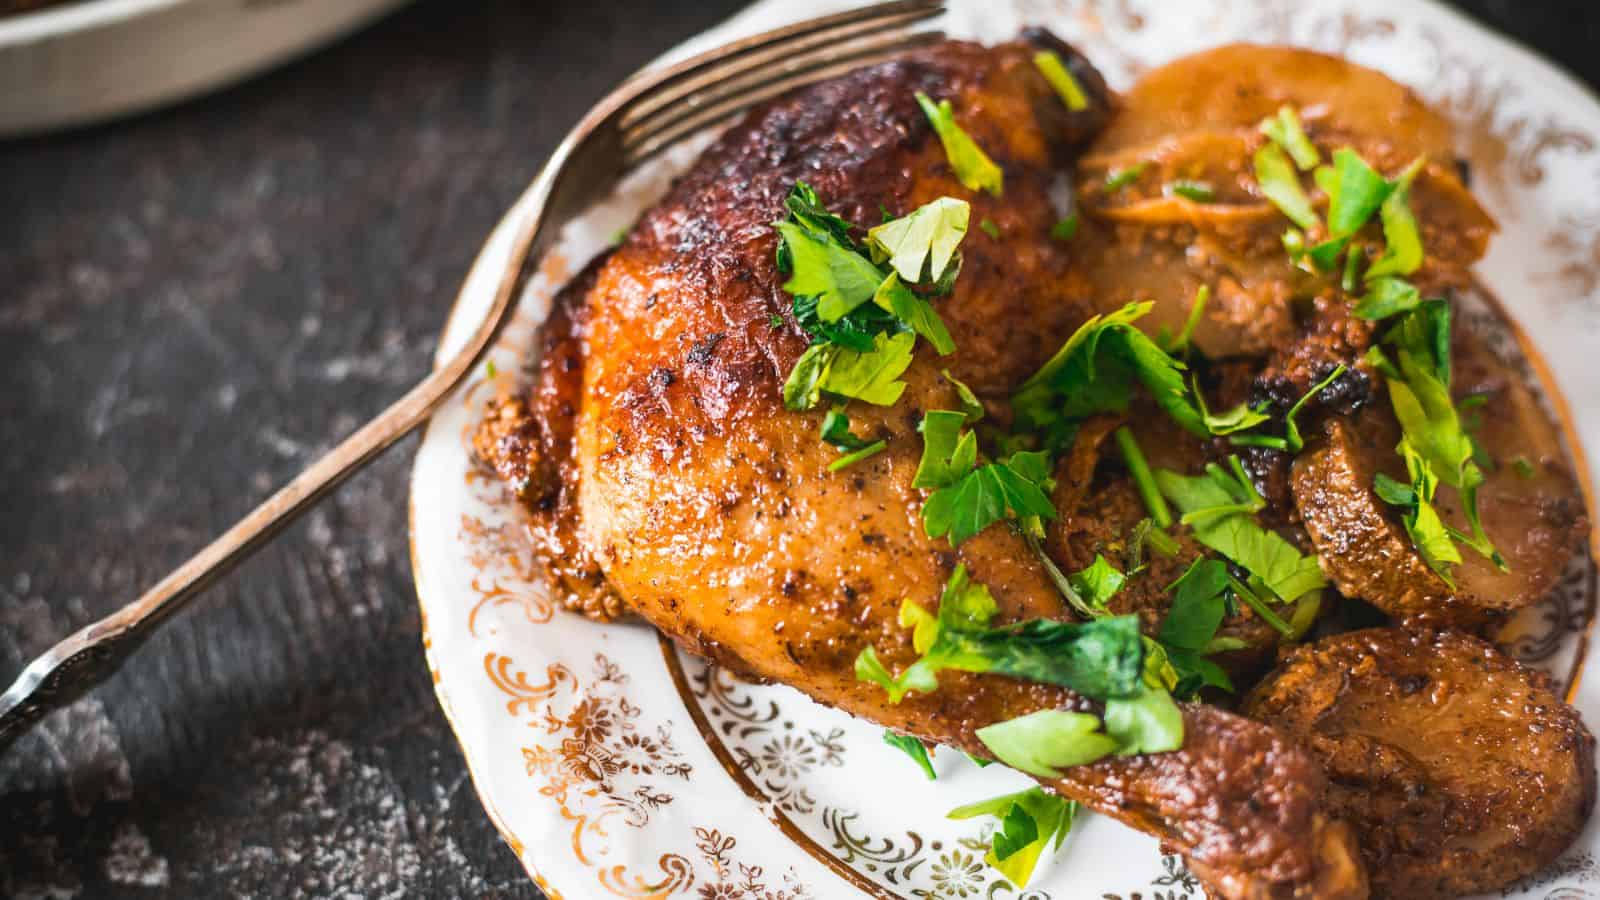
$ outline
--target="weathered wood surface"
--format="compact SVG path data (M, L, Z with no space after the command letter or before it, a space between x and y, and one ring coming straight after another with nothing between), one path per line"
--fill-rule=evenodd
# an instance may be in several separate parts
M732 12L737 0L569 4L440 1L407 10L361 35L254 83L141 120L0 148L0 552L0 679L62 635L125 602L422 374L449 303L482 238L567 128L616 81L658 52ZM232 897L537 897L481 811L424 670L405 538L407 443L361 475L154 639L113 683L52 720L0 761L0 896L67 898ZM1545 3L1475 0L1466 6L1600 83L1600 14L1582 0Z

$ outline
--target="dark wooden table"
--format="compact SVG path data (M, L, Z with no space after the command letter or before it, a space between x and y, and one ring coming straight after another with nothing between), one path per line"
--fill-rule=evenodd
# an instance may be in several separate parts
M440 2L410 8L355 38L245 86L144 119L48 139L0 145L0 679L61 636L127 601L424 373L446 308L482 239L564 131L612 84L652 56L731 13L739 0L570 3ZM0 761L0 897L537 897L480 809L423 667L405 534L409 443L363 473L158 636L113 683L52 720ZM1600 14L1587 1L1475 0L1461 4L1600 84Z

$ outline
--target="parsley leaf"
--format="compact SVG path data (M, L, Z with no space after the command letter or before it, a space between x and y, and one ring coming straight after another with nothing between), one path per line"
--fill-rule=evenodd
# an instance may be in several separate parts
M1275 143L1267 143L1257 150L1254 156L1255 175L1263 193L1281 212L1302 229L1310 230L1318 226L1321 222L1300 181L1300 177L1284 150Z
M942 197L918 208L908 215L879 225L869 230L867 240L874 262L882 263L886 260L905 283L936 282L943 276L968 228L971 206L965 201L948 197Z
M1228 586L1227 566L1218 560L1201 558L1196 560L1169 588L1173 593L1173 600L1157 638L1168 647L1199 652L1207 648L1226 614L1225 593Z
M1370 269L1368 275L1367 291L1354 308L1355 316L1374 321L1415 310L1421 303L1420 293L1416 287L1402 278L1387 276L1373 278Z
M1091 607L1105 611L1109 599L1122 589L1127 579L1125 575L1110 564L1103 556L1096 554L1094 561L1086 568L1067 577L1069 582L1080 598Z
M850 429L850 421L842 405L836 405L826 413L821 426L821 439L835 448L848 451L861 449L868 446L871 442L852 433Z
M1422 265L1424 254L1418 223L1408 203L1411 186L1426 162L1426 157L1420 157L1405 169L1393 183L1392 189L1381 205L1380 212L1386 243L1385 252L1365 274L1368 280L1391 276L1412 274Z
M1344 252L1352 236L1366 224L1395 189L1395 185L1370 166L1353 150L1347 147L1335 150L1333 168L1319 167L1315 173L1316 179L1329 196L1328 239L1308 251L1319 269L1332 270L1340 253Z
M920 464L914 476L913 488L941 488L954 483L975 467L977 456L977 441L975 432L962 430L967 418L965 413L942 410L931 410L925 414L918 429L923 435L924 446Z
M878 440L859 449L841 456L828 464L828 471L837 472L873 456L887 448L887 440Z
M897 272L891 272L878 288L873 297L874 303L911 328L913 332L925 338L940 355L947 355L955 351L955 344L944 323L929 301L902 285Z
M1203 182L1187 179L1178 179L1166 185L1166 189L1169 193L1200 204L1213 203L1216 198L1216 191L1210 184Z
M884 278L883 273L865 257L794 222L780 222L775 225L791 257L792 275L782 288L792 294L818 297L817 314L823 322L835 322L873 297Z
M1211 463L1205 475L1190 477L1167 470L1156 470L1155 478L1163 494L1183 511L1185 522L1191 525L1196 540L1227 557L1252 574L1253 578L1287 603L1328 584L1315 555L1305 557L1283 537L1256 522L1251 512L1265 504L1239 469L1231 474Z
M1055 240L1066 242L1071 241L1076 235L1080 226L1080 217L1076 212L1054 223L1050 231L1050 237Z
M991 525L1008 517L1051 519L1055 517L1055 509L1043 487L1048 481L1044 453L1023 451L1013 454L1007 461L988 463L970 471L954 482L931 493L922 508L925 533L930 537L947 536L953 545L958 545Z
M1127 410L1133 385L1137 379L1149 390L1159 406L1188 431L1200 436L1210 435L1199 410L1191 401L1183 373L1186 367L1131 324L1151 311L1153 302L1131 303L1112 313L1096 315L1083 324L1044 365L1019 387L1011 399L1018 424L1023 430L1045 430L1065 419L1081 418L1099 412Z
M1118 756L1165 752L1181 748L1183 740L1183 727L1182 714L1168 691L1145 685L1133 698L1112 698L1106 702L1103 720L1105 732L1118 742Z
M957 378L947 369L941 369L941 375L956 389L961 405L962 411L968 423L974 423L984 418L985 408L974 392L963 382Z
M936 615L909 599L901 605L899 624L913 629L913 646L922 656L898 676L890 675L870 646L862 650L856 661L857 678L883 686L891 703L899 703L907 692L928 693L938 688L936 673L947 668L977 673L988 672L1065 687L1095 700L1134 696L1142 685L1143 650L1137 616L1103 617L1084 623L1037 619L1002 628L988 627L999 608L986 587L970 580L964 566L958 565L942 594Z
M883 739L886 744L903 752L922 769L929 781L937 780L937 773L929 756L927 747L920 739L907 735L902 735L890 730L884 730Z
M1034 64L1070 111L1077 112L1089 109L1089 100L1081 85L1056 53L1046 50L1035 54L1033 58Z
M1052 841L1057 851L1080 811L1078 804L1037 787L956 808L946 815L958 821L987 815L999 819L1000 823L993 835L985 861L1000 872L1012 885L1021 890L1029 882L1039 860Z
M917 92L916 99L943 145L947 158L958 180L970 191L986 190L995 197L1001 196L1003 189L1003 172L955 120L951 103L946 99L935 104L925 93Z
M860 400L877 405L892 406L905 389L905 382L897 380L910 365L915 338L912 333L903 332L892 336L881 334L875 337L872 351L864 353L840 347L824 372L819 383L820 390L835 396Z
M1411 484L1403 484L1382 473L1377 473L1374 488L1384 502L1402 508L1404 526L1423 560L1453 589L1452 568L1463 560L1450 532L1433 503L1438 482L1428 462L1403 438L1397 448L1405 461Z
M1149 164L1145 162L1140 162L1121 169L1109 172L1102 186L1102 191L1107 194L1114 193L1138 181L1149 168Z
M1260 131L1289 153L1300 170L1309 171L1321 162L1320 154L1305 133L1297 112L1293 107L1285 105L1280 108L1275 116L1263 120L1258 127Z
M1048 709L980 728L976 734L1000 762L1037 777L1060 778L1062 769L1093 762L1114 752L1119 745L1114 738L1100 731L1102 720L1091 714Z

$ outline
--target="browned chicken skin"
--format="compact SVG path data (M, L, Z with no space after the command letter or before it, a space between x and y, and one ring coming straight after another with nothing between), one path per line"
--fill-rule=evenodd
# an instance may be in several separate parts
M1594 740L1573 709L1559 699L1546 677L1516 663L1483 641L1456 632L1432 633L1391 628L1344 633L1298 650L1249 697L1243 711L1304 740L1328 770L1327 810L1357 828L1375 897L1429 900L1497 890L1554 860L1575 837L1592 810L1595 796Z
M1094 710L1096 705L1061 688L1000 677L946 671L936 692L889 705L881 688L856 679L854 659L868 645L896 672L918 656L897 615L903 598L931 604L958 564L988 586L1000 608L996 624L1074 616L1015 530L993 526L956 547L923 534L923 490L911 487L922 445L915 429L925 410L960 408L946 367L1004 421L1009 393L1092 314L1147 295L1159 300L1151 325L1182 323L1195 284L1214 280L1221 300L1194 340L1211 357L1238 357L1207 376L1229 404L1247 394L1299 393L1338 362L1353 363L1372 341L1372 327L1349 317L1344 300L1318 295L1309 314L1291 301L1305 283L1280 261L1282 217L1250 190L1238 160L1248 160L1255 122L1284 102L1311 103L1318 77L1292 75L1308 63L1338 89L1308 126L1318 140L1351 140L1395 171L1415 154L1448 149L1448 127L1390 81L1315 54L1238 46L1174 65L1225 79L1224 89L1194 103L1162 69L1133 91L1079 174L1086 228L1072 243L1052 240L1051 184L1103 126L1113 100L1090 65L1046 33L992 48L953 42L807 89L760 108L721 137L618 247L563 290L544 332L532 393L495 401L474 445L529 509L531 534L569 608L606 620L634 611L685 647L747 675L786 683L823 702L927 741L987 754L976 729L1045 708ZM822 411L786 411L780 387L807 344L773 260L784 197L799 179L811 184L829 208L862 229L946 195L970 201L972 222L993 221L1000 238L972 229L953 294L937 305L960 349L946 358L920 346L895 407L850 405L854 432L889 442L885 451L840 473L827 471L837 452L817 439ZM1203 704L1185 705L1183 749L1071 767L1047 786L1174 846L1217 898L1365 898L1368 893L1354 833L1323 806L1328 790L1316 756L1270 727ZM1070 570L1121 549L1142 512L1125 471L1097 444L1122 418L1095 424L1059 462L1049 553ZM1134 188L1110 200L1082 187L1116 161L1149 156L1183 167L1232 166L1236 204L1201 215ZM1419 183L1424 231L1455 235L1420 279L1443 288L1461 283L1492 228L1440 158ZM962 125L1006 172L1003 197L969 191L958 182L913 95L950 99ZM1225 443L1199 441L1137 406L1129 416L1156 465L1188 470L1229 452ZM1156 562L1113 603L1155 633L1166 611L1165 587L1200 550L1180 529L1181 556ZM1304 547L1286 454L1247 454L1272 505L1262 517ZM1031 62L1041 43L1067 59L1092 99L1089 109L1070 114ZM1246 664L1269 659L1279 635L1242 610L1223 629L1254 648ZM1353 373L1323 395L1341 397L1313 415L1382 403L1366 373ZM1256 97L1238 71L1288 73L1285 90ZM1229 112L1227 90L1252 98ZM1399 104L1386 120L1370 104ZM1175 128L1198 132L1163 145Z

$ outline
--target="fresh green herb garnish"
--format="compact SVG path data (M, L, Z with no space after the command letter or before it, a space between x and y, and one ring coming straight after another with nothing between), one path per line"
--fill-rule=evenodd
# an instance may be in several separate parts
M971 206L965 201L948 197L942 197L918 208L908 215L879 225L868 231L867 242L873 261L880 264L886 261L905 283L937 282L944 275L968 229Z
M1001 232L999 226L991 219L986 217L980 221L979 228L992 239L997 240L1001 239Z
M1255 175L1263 193L1281 212L1302 229L1309 230L1320 225L1320 219L1302 185L1299 174L1282 148L1273 142L1258 148L1254 156Z
M1401 483L1382 473L1377 473L1374 486L1376 493L1386 503L1402 509L1404 526L1419 554L1428 565L1453 589L1452 568L1463 560L1450 532L1433 504L1438 482L1429 464L1410 444L1408 440L1402 439L1396 450L1405 460L1410 484Z
M1125 425L1119 427L1114 433L1114 437L1130 475L1151 519L1159 530L1170 527L1173 521L1171 512L1143 453L1130 429Z
M850 421L842 404L833 406L825 415L820 430L822 440L838 449L850 451L864 448L873 442L857 436L850 429Z
M824 322L835 322L872 298L885 277L880 269L857 251L791 220L775 224L791 261L791 277L782 287L792 295L817 297L817 316Z
M829 472L837 472L873 456L887 448L886 440L879 440L855 451L846 454L829 463L827 467Z
M1135 380L1144 384L1160 407L1189 432L1203 437L1210 436L1199 410L1191 401L1184 376L1185 364L1171 356L1131 323L1149 313L1154 303L1131 303L1114 312L1095 316L1083 324L1044 365L1020 386L1011 400L1018 425L1025 430L1047 432L1067 421L1102 412L1126 412Z
M1365 274L1368 280L1413 274L1422 265L1424 254L1419 227L1408 201L1413 182L1426 163L1426 157L1420 157L1405 169L1393 183L1391 191L1381 204L1380 213L1386 244L1385 252Z
M1089 108L1089 100L1081 85L1056 53L1047 50L1036 53L1033 58L1034 64L1069 109L1074 112L1082 111Z
M1442 300L1426 300L1404 316L1383 337L1395 354L1396 362L1391 363L1375 348L1370 355L1387 378L1391 403L1404 435L1402 455L1411 469L1413 456L1425 463L1432 477L1460 492L1471 534L1442 525L1457 542L1466 544L1504 570L1509 568L1484 531L1477 504L1477 492L1485 477L1475 458L1475 447L1452 400L1450 389L1451 373L1450 340L1451 316L1449 304ZM1448 563L1448 554L1442 553L1425 512L1421 527L1428 544L1423 554ZM1422 479L1412 473L1413 489L1419 504L1432 498L1431 492L1420 489Z
M916 99L942 143L947 158L958 180L970 191L985 190L997 198L1003 193L1003 172L955 120L950 100L942 100L935 104L925 93L917 92Z
M1009 517L1022 521L1025 527L1036 531L1042 528L1036 523L1055 517L1055 509L1046 492L1050 481L1044 453L1023 451L1015 453L1004 462L991 462L973 468L930 493L922 509L925 533L930 537L947 536L953 545L958 545L993 524Z
M831 344L815 344L802 355L783 388L786 408L798 411L808 409L815 405L823 393L843 399L856 399L876 405L892 406L904 391L906 383L897 379L910 366L915 338L909 331L892 335L880 334L873 337L872 351L862 352Z
M1286 603L1327 585L1316 556L1305 556L1280 535L1257 524L1252 513L1265 505L1235 457L1230 457L1230 471L1210 463L1204 475L1192 477L1161 469L1154 476L1163 494L1180 508L1198 541L1225 556L1252 574L1253 579Z
M1216 195L1215 189L1209 184L1193 180L1179 179L1168 184L1165 189L1170 193L1197 203L1210 203L1215 201Z
M988 625L999 610L986 586L970 581L964 566L958 566L942 593L937 615L908 599L900 609L900 625L913 629L913 645L921 657L898 676L890 676L870 646L862 651L856 662L857 678L882 685L892 703L899 703L907 692L929 693L937 689L937 672L947 669L998 674L1065 687L1093 699L1127 698L1139 692L1144 655L1136 616L1103 617L1084 623L1037 619L998 629Z
M1228 595L1229 581L1226 564L1214 559L1197 559L1169 588L1173 593L1173 600L1157 638L1179 678L1172 692L1178 696L1190 696L1206 685L1232 692L1233 686L1227 673L1204 656L1219 651L1219 640L1215 635L1229 609Z
M1000 872L1012 885L1020 889L1026 886L1041 857L1052 842L1058 851L1081 808L1075 803L1036 787L1027 790L956 808L948 813L948 818L958 820L989 816L999 819L1000 824L993 834L985 861Z
M1282 106L1275 116L1264 120L1260 123L1259 130L1285 150L1293 159L1297 167L1303 171L1313 170L1321 161L1320 154L1305 133L1297 112L1292 106Z
M901 283L898 273L892 271L884 280L873 296L873 302L877 307L890 313L895 318L928 341L940 355L947 355L955 351L955 345L944 323L928 300L914 292Z
M1056 223L1051 228L1050 235L1053 239L1065 242L1073 239L1079 230L1080 222L1079 214L1073 213Z
M954 387L957 393L966 422L970 424L980 421L985 416L985 408L973 391L963 382L957 378L947 369L941 369L941 376Z
M1034 713L988 726L977 731L978 736L1000 762L1037 777L1060 778L1062 769L1093 762L1113 753L1117 748L1117 741L1108 734L1101 732L1102 720L1092 714L1054 710L1042 710Z
M1317 181L1329 195L1328 238L1308 251L1315 264L1324 271L1333 270L1339 255L1343 253L1352 237L1370 220L1396 187L1370 166L1353 150L1347 147L1334 151L1332 168L1320 167L1316 170Z
M1139 180L1148 168L1149 163L1142 162L1108 173L1102 187L1103 192L1108 194L1117 192Z
M1370 278L1366 285L1367 291L1354 308L1355 316L1374 321L1412 311L1421 304L1422 299L1417 288L1403 278L1387 277Z
M937 773L930 758L927 747L920 739L907 735L900 734L886 729L883 734L883 739L886 744L903 752L922 769L929 781L937 780Z
M484 369L486 378L493 381L497 376L497 368L494 360L491 358L486 360Z
M1530 480L1537 476L1537 471L1533 463L1525 456L1519 455L1511 460L1511 464L1518 477L1524 480Z
M1094 561L1086 568L1067 577L1069 582L1078 596L1091 608L1105 611L1108 602L1126 583L1127 577L1108 562L1103 556L1096 554Z
M1184 324L1178 335L1171 341L1166 343L1165 348L1169 353L1177 354L1186 350L1194 332L1203 316L1211 295L1210 285L1202 284L1197 290Z

